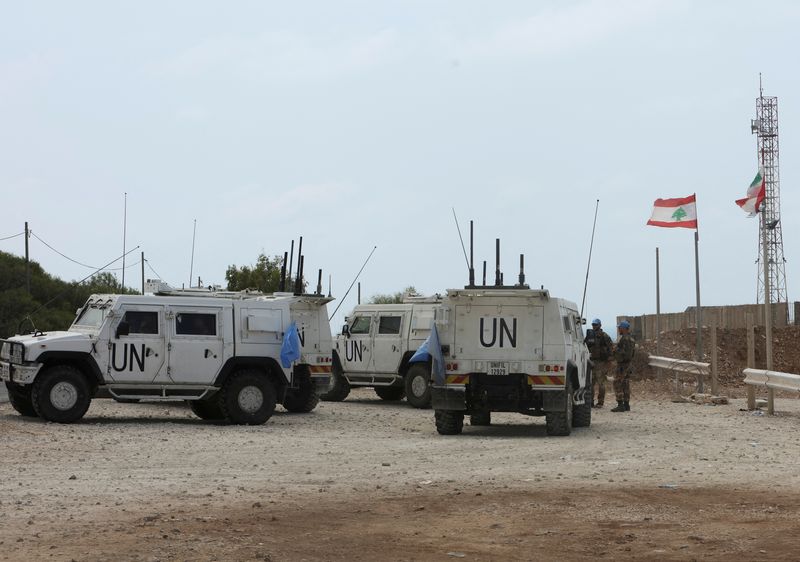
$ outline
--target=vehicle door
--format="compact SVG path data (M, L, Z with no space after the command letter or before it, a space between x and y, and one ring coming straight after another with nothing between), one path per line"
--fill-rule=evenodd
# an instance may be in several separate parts
M224 358L223 307L175 306L171 306L169 317L169 378L171 382L182 384L212 384L221 368Z
M344 339L343 344L345 348L340 356L343 363L344 372L363 373L370 372L372 356L372 334L373 312L355 314L348 325L348 334Z
M124 304L114 315L110 324L107 349L105 370L111 380L120 383L146 383L154 381L164 370L166 355L166 332L164 327L165 313L163 305L154 305Z
M404 328L403 324L406 319L406 312L380 312L377 316L375 333L372 352L373 369L374 373L397 373L403 354L402 335Z

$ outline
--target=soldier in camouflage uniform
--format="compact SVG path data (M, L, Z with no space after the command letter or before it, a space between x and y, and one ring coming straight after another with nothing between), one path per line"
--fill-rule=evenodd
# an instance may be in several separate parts
M593 399L592 403L593 407L602 408L605 399L607 377L610 369L610 362L613 346L612 340L608 334L602 330L600 318L592 320L592 330L588 331L584 340L590 352L590 357L593 365L592 369L593 397L596 396L596 400Z
M630 411L629 401L630 399L630 379L631 363L634 357L635 351L635 341L629 333L630 325L628 321L621 321L618 326L619 338L614 351L614 358L617 363L616 373L614 379L614 389L618 405L610 411L615 412L621 412Z

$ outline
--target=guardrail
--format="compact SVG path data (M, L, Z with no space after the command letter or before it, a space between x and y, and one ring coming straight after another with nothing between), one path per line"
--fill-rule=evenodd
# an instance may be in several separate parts
M697 382L697 392L702 393L704 389L704 378L713 372L711 364L707 363L650 355L648 359L648 364L653 367L667 370L675 372L675 389L676 395L680 393L678 373L685 373L695 375Z
M779 372L747 368L742 371L745 375L744 382L749 385L766 387L771 389L795 392L800 392L800 375Z

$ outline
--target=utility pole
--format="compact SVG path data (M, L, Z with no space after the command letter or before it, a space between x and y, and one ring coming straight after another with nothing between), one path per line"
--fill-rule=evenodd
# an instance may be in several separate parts
M26 288L29 296L31 292L30 283L30 270L29 247L29 228L27 220L25 223L25 252L26 274Z

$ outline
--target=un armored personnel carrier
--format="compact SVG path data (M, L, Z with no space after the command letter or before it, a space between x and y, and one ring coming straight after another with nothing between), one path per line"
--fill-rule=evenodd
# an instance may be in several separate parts
M324 401L344 401L353 386L372 387L382 400L400 400L405 396L410 405L419 408L430 408L430 363L408 363L410 359L429 335L437 303L441 303L441 296L421 297L405 297L403 304L384 304L358 305L346 318L346 323L334 340L332 381L330 390L321 396Z
M261 424L269 420L278 402L291 412L309 412L318 404L318 392L325 392L330 382L332 340L326 306L332 299L321 294L300 294L285 292L266 295L197 290L178 291L157 285L154 295L91 295L67 331L36 332L3 340L0 349L0 380L5 381L13 407L24 416L38 416L49 421L67 423L82 419L94 397L112 397L122 401L186 399L199 418L241 424ZM300 340L290 361L280 358L288 335Z
M435 311L435 335L441 349L430 349L430 359L433 364L431 396L437 430L441 435L462 433L464 416L469 414L471 425L491 425L491 412L515 412L532 416L545 416L547 435L569 435L573 427L589 426L591 422L591 367L588 351L583 340L582 319L574 303L554 297L545 289L529 289L524 280L524 258L520 255L520 273L518 285L503 285L498 242L495 285L486 285L485 261L483 285L476 285L470 257L470 283L463 289L451 289Z

